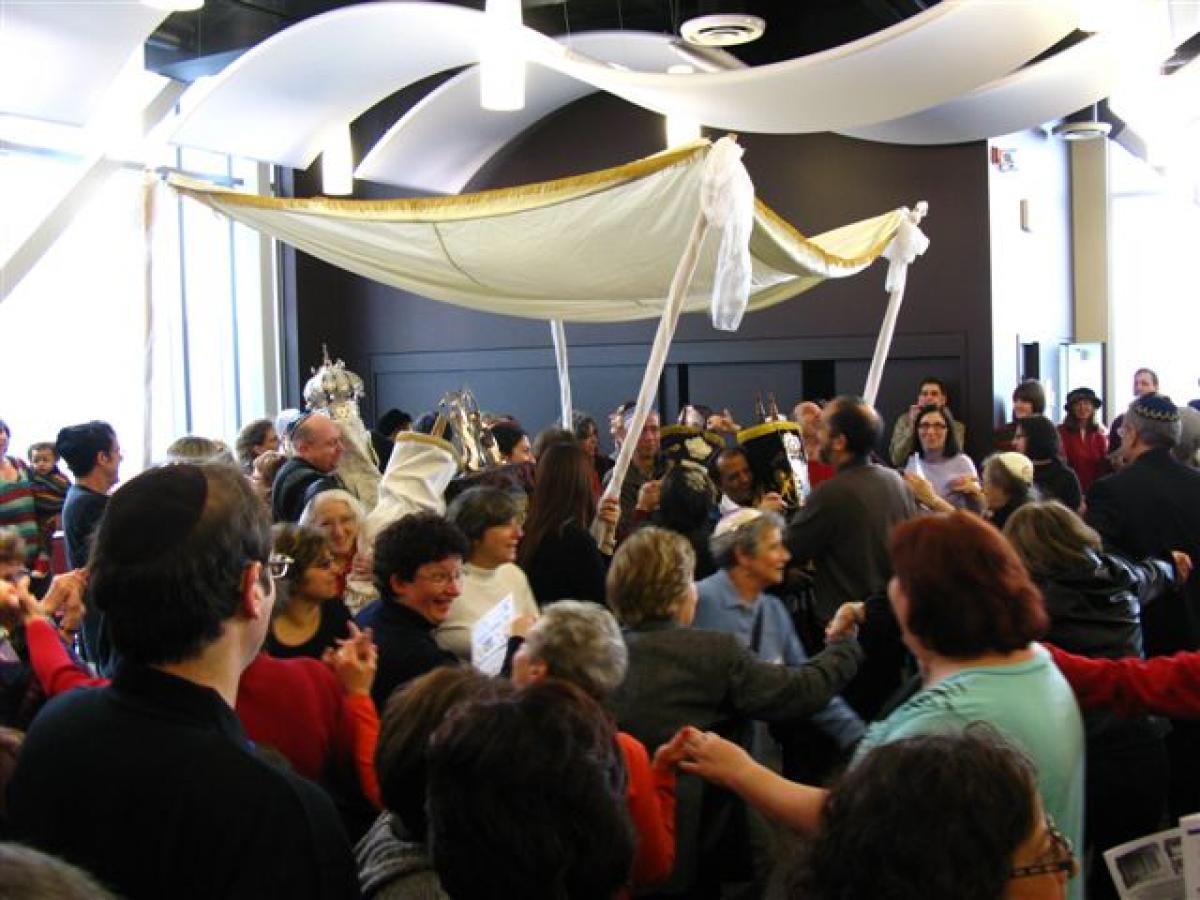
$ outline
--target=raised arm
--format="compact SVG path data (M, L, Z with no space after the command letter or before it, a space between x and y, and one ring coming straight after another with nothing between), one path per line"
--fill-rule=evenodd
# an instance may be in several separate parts
M1046 644L1056 664L1070 683L1080 704L1085 707L1108 706L1123 714L1158 714L1178 718L1200 718L1200 652L1182 652L1169 657L1106 659L1098 659L1075 655Z

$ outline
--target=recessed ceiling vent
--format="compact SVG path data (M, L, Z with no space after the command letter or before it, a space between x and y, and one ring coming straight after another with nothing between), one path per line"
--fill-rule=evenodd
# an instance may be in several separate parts
M1106 137L1110 134L1112 127L1110 123L1101 121L1090 121L1068 122L1064 121L1054 126L1052 133L1063 140L1074 141L1089 140Z
M754 41L765 33L766 24L761 17L739 14L715 14L694 18L684 22L681 28L681 36L689 44L706 47L725 47L741 45Z

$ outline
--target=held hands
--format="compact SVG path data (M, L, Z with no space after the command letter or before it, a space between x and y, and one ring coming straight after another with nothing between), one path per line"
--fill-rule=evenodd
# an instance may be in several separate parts
M754 768L756 764L743 748L710 732L704 732L691 726L685 726L666 744L659 748L655 754L653 764L655 768L662 769L675 765L684 772L697 775L720 786L729 787L744 773Z
M825 636L827 642L845 638L856 638L859 626L865 622L866 618L865 604L861 602L848 602L842 604L836 612L826 629Z
M337 648L327 648L322 655L322 659L338 677L348 694L368 695L375 679L378 657L376 645L373 641L370 629L361 630L352 622L348 625L350 638L337 640Z

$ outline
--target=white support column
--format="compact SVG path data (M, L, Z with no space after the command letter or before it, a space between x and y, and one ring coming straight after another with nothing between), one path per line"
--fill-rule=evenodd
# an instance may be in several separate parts
M561 319L555 319L550 322L555 353L560 394L561 421L563 430L573 431L573 409L567 348L564 323Z

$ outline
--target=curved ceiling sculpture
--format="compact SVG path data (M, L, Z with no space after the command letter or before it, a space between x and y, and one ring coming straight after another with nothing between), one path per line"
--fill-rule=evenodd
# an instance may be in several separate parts
M354 173L357 178L440 193L459 193L475 173L497 152L527 128L554 111L597 90L592 85L541 66L527 67L525 109L501 114L479 108L479 66L470 66L430 92L401 117L368 152ZM669 35L622 31L581 33L570 38L573 48L594 58L635 70L666 71L669 66L693 62L676 49L676 40ZM729 69L742 65L734 56L709 53L709 58L718 59Z
M683 115L713 127L749 132L788 133L845 129L896 119L949 101L1010 73L1073 30L1077 18L1074 0L944 0L940 4L891 28L841 47L789 61L747 69L682 76L616 69L528 29L520 30L521 47L527 59L660 113ZM379 2L340 9L299 23L250 50L207 85L174 130L171 141L295 167L311 165L331 127L343 127L385 97L429 75L475 62L488 26L481 12L443 4Z
M1057 54L949 102L900 119L838 131L848 136L880 142L919 145L950 144L984 139L1037 126L1093 104L1108 96L1121 79L1129 55L1121 52L1117 39L1112 34L1096 34Z
M104 98L106 90L131 56L167 16L166 12L135 3L108 3L101 14L83 2L32 3L4 2L0 11L0 113L81 126L89 122Z

